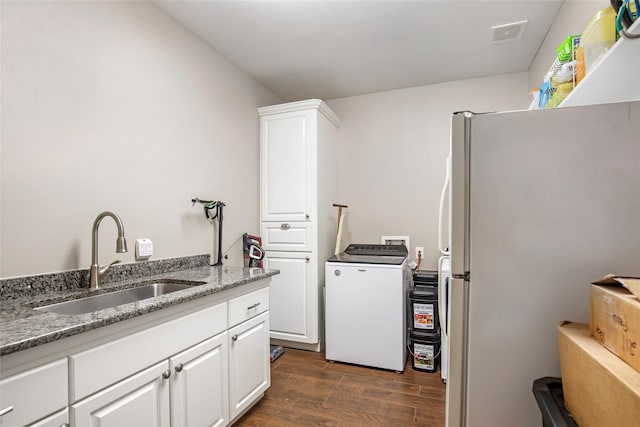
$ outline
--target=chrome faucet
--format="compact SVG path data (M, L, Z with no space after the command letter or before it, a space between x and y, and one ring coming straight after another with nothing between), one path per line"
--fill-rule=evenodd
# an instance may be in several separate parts
M121 220L119 216L109 211L106 211L99 214L94 221L92 231L92 263L90 269L90 289L99 289L100 284L100 280L106 273L111 266L121 261L117 260L106 266L100 267L98 263L98 230L100 223L104 217L109 216L115 221L118 234L116 242L116 253L123 253L127 252L127 247L126 240L124 236L124 228Z

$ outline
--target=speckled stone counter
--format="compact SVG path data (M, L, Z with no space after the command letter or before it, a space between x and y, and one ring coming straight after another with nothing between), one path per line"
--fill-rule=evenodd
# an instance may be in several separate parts
M121 266L119 270L114 268L115 275L97 291L92 291L83 286L86 278L86 270L12 279L3 279L0 283L0 355L6 355L75 335L111 324L243 285L278 274L278 270L268 271L258 268L226 267L208 267L208 257L202 256L151 263L140 263ZM168 279L179 282L205 282L183 290L86 314L68 315L33 310L36 307L137 286L160 279ZM71 285L64 281L71 276Z

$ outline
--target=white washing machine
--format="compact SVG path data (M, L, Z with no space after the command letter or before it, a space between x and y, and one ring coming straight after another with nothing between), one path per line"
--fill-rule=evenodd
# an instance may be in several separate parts
M411 278L410 271L407 265L407 248L403 245L368 245L352 244L342 253L329 258L325 265L325 324L326 360L343 362L403 372L407 356L406 300Z

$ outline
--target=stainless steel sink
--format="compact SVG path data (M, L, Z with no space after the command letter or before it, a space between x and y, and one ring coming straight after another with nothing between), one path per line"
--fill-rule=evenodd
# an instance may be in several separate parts
M34 308L36 310L72 315L88 313L142 300L186 289L206 283L207 282L191 282L164 280L160 280L141 286L108 293L43 306Z

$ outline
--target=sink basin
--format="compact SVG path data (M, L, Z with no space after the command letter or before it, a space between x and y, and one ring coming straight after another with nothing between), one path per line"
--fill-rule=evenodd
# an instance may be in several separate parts
M200 285L207 282L190 282L163 280L160 280L141 286L108 293L68 301L34 308L35 310L72 315L88 313L101 310L166 294L190 288L196 285Z

